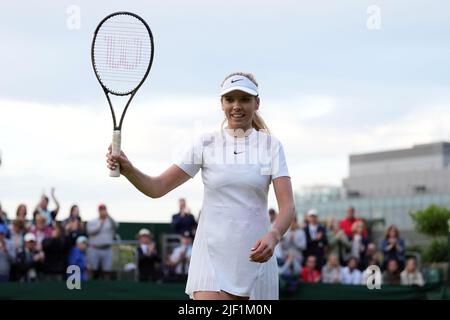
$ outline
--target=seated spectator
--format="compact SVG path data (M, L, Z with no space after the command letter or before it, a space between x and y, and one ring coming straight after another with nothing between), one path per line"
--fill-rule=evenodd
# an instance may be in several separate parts
M327 263L322 269L321 275L322 277L322 282L325 283L340 283L341 281L340 276L341 278L341 269L338 258L335 254L330 254L328 257Z
M25 221L21 219L18 218L11 223L10 238L14 247L14 249L15 253L16 253L22 250L24 245L24 236L26 233Z
M399 231L395 225L388 226L386 233L385 238L382 242L381 249L384 255L384 259L382 267L382 271L386 269L388 261L394 259L396 260L399 268L403 269L404 265L405 255L405 241L400 236Z
M320 273L317 269L316 257L314 256L307 256L306 262L300 276L300 281L304 282L305 283L317 283L319 282L321 278L321 274Z
M156 245L152 238L151 232L147 229L141 229L138 234L139 245L137 249L138 264L139 276L139 281L144 282L150 281L155 281L160 278L159 265L161 261L158 255Z
M365 253L367 245L368 245L368 239L364 234L365 227L364 226L364 222L362 221L358 221L353 224L352 229L351 245L350 256L355 257L357 257L360 262Z
M317 261L317 268L320 270L325 263L325 250L328 243L326 232L326 228L318 223L318 213L316 209L310 209L307 214L308 222L304 230L306 236L307 244L305 252L305 256L309 256L312 255L316 257Z
M344 265L350 255L351 243L350 241L342 229L340 229L339 224L336 220L332 219L328 221L327 235L328 241L328 253L336 255L338 257L340 265Z
M55 222L52 231L51 238L45 238L42 242L42 247L45 257L44 262L43 269L45 280L62 280L66 270L67 257L69 249L62 233L62 228L59 224Z
M403 270L400 275L402 285L411 285L422 286L424 285L424 281L423 277L421 273L417 268L417 263L415 258L409 258L406 262L406 266L404 270Z
M7 238L6 240L7 228L4 224L0 224L0 282L7 282L10 280L10 276L11 266L15 258L15 251L12 242Z
M76 240L76 246L72 248L69 254L68 261L68 265L74 265L79 267L80 269L81 276L81 280L84 281L88 280L87 269L87 257L86 255L88 239L84 236L79 236Z
M398 263L396 259L390 259L392 260L388 260L387 267L387 268L383 273L383 284L390 285L399 285L401 280L400 277L400 273Z
M341 269L341 282L342 284L353 285L359 285L361 284L362 274L360 270L358 269L359 261L357 257L351 257L348 261L347 266Z
M284 260L287 258L288 252L292 252L291 253L297 261L295 262L301 265L303 261L303 257L302 253L306 248L306 238L304 230L303 231L298 224L296 216L292 222L289 229L282 238L278 246L281 251L280 257Z
M183 277L187 276L191 256L192 246L192 234L186 230L181 239L181 244L177 247L175 247L173 251L168 260L167 264L171 271L178 277Z
M48 225L46 221L47 221L45 216L38 214L35 218L35 225L30 228L30 232L34 234L36 238L36 249L41 251L42 247L42 241L46 238L50 238L52 234L52 227Z
M346 213L346 217L342 220L340 222L340 228L342 229L349 239L351 238L353 233L352 230L353 224L356 222L362 221L362 219L358 218L355 217L355 207L351 206L347 208ZM368 234L368 233L366 229L365 229L363 233L366 238Z
M289 249L285 258L286 259L277 259L278 264L278 268L279 274L284 280L289 282L296 281L298 276L301 272L301 265L296 257L297 253L293 249Z
M186 231L193 235L197 227L197 223L194 216L191 213L187 207L185 199L181 198L179 201L179 212L172 216L172 226L173 232L183 236Z
M37 249L36 236L32 233L27 233L24 238L25 242L24 250L18 253L16 257L16 261L17 279L22 282L31 282L38 281L41 273L44 259L44 254L42 251Z

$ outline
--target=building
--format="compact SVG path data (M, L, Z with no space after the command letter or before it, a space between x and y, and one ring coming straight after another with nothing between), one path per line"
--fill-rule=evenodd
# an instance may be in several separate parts
M450 207L450 143L444 142L416 145L411 148L362 154L349 155L349 176L343 180L342 187L334 187L324 186L302 190L296 197L296 204L299 213L306 212L309 208L314 207L320 211L323 217L343 218L347 206L352 205L357 209L357 215L372 219L383 218L386 225L394 224L403 230L410 230L414 228L410 213L427 207L432 204Z

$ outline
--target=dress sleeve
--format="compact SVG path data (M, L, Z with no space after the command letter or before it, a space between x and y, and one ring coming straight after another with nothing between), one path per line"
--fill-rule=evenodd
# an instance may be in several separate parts
M286 160L283 146L279 140L275 139L274 144L272 150L271 174L271 179L273 180L279 177L285 176L290 177L288 169Z
M185 172L192 178L196 175L202 166L203 162L203 137L199 138L186 149L180 153L175 162L175 164Z

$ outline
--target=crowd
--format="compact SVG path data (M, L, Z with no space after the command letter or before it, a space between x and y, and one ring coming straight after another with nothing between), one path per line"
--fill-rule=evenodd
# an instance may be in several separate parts
M0 282L11 281L27 282L46 280L63 280L66 276L66 270L69 265L79 266L82 280L103 278L109 280L112 276L113 247L119 225L109 214L105 204L98 205L98 218L83 223L77 204L71 207L67 219L57 220L60 207L53 189L50 196L55 204L53 211L49 209L49 198L43 194L29 220L26 204L19 204L14 219L9 219L0 206ZM378 245L371 241L369 233L363 219L357 218L353 207L349 207L343 220L330 220L324 225L319 222L319 212L314 209L309 210L302 221L295 219L274 252L278 263L280 277L289 283L317 283L366 284L367 278L371 273L368 268L375 265L382 271L382 284L423 285L424 281L414 258L405 258L405 242L395 226L389 226L382 242ZM136 250L136 265L140 281L162 281L172 279L184 279L187 275L193 240L197 226L197 221L186 205L185 199L179 199L179 210L172 218L172 233L179 236L179 241L165 257L160 255L156 241L149 229L141 229L138 234L138 244ZM278 213L272 208L269 212L270 221L274 221Z
M381 283L393 285L424 285L424 280L414 257L405 258L405 242L396 226L392 225L387 228L384 238L378 246L371 240L363 219L357 218L353 207L349 207L346 212L346 216L342 221L329 220L326 226L319 223L319 215L317 210L313 209L309 210L301 224L296 219L292 223L290 228L276 249L276 256L279 268L280 277L291 284L302 283L334 283L354 285L366 285L368 277L373 274L373 266L378 266L383 275ZM272 209L269 213L272 222L276 217L276 212Z

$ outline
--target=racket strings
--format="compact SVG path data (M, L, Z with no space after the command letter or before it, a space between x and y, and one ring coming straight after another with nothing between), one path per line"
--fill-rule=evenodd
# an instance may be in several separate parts
M106 20L99 28L96 35L93 50L93 60L95 69L100 80L105 87L111 92L117 94L126 94L132 92L144 79L149 69L152 59L153 53L153 49L151 37L147 28L140 20L130 15L116 15Z

